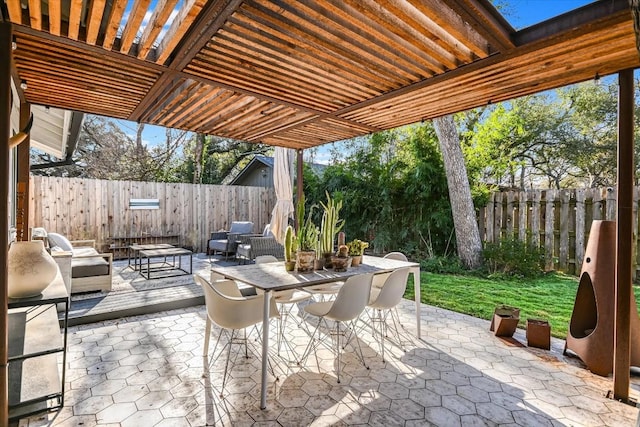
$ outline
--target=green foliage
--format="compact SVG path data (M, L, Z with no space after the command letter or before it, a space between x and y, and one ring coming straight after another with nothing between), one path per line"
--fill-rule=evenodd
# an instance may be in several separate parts
M440 253L446 252L452 227L452 220L445 174L438 142L431 124L426 123L371 135L367 141L359 141L350 147L351 153L344 161L327 167L322 176L314 181L315 188L305 186L305 194L314 202L321 202L327 190L336 200L344 201L340 216L345 219L344 230L348 239L357 236L364 240L369 241L375 252L380 253L402 249L410 245L415 250L425 249L424 236L430 234L432 249Z
M298 202L296 208L296 216L299 226L296 238L297 246L298 250L303 251L315 251L318 242L319 234L319 229L313 222L313 213L315 205L312 206L305 220L305 198L304 195Z
M542 273L541 266L544 260L542 251L538 248L527 244L519 240L512 238L503 238L499 243L486 242L483 254L485 266L490 276L495 278L504 277L517 277L530 278L538 276Z
M293 232L293 227L289 224L286 229L285 236L285 242L284 246L285 250L284 253L285 257L285 261L291 261L294 259L293 255L297 248L297 242L295 236Z
M465 274L469 272L467 271L458 257L450 256L435 256L431 257L425 258L420 261L421 270L441 274Z
M566 338L567 330L575 299L578 283L577 278L555 273L544 274L535 278L506 278L502 280L494 280L472 275L446 275L421 272L421 301L427 304L489 320L496 306L502 304L520 308L520 327L525 328L527 317L545 319L550 322L552 335L561 338ZM405 298L413 299L413 284L409 283ZM640 288L635 287L636 296L640 295Z
M342 208L343 201L332 199L328 192L326 192L326 203L320 202L323 209L323 212L321 222L321 236L318 249L322 254L326 253L330 253L333 251L335 239L337 234L344 226L345 220L339 218L340 211Z
M365 249L369 246L368 242L365 242L358 239L355 239L345 244L347 245L348 250L348 254L351 256L356 256L363 255Z

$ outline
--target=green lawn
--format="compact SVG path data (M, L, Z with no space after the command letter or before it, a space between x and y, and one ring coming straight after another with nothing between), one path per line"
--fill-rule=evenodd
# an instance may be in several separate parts
M492 280L469 276L444 275L421 272L421 299L423 303L439 307L485 319L490 319L496 305L504 304L520 308L520 320L519 327L525 328L527 318L539 318L550 321L552 335L559 338L566 338L567 330L572 311L578 283L577 278L554 273L535 279ZM413 284L411 277L404 297L414 299ZM634 287L637 301L640 295L640 288Z

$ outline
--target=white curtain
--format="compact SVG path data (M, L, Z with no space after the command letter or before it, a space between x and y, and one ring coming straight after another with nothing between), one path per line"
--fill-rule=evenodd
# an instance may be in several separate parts
M292 187L292 178L291 171L293 156L293 150L288 149L281 147L276 147L274 155L274 187L277 200L273 210L270 225L270 229L279 243L283 244L286 229L289 217L294 215L294 209Z

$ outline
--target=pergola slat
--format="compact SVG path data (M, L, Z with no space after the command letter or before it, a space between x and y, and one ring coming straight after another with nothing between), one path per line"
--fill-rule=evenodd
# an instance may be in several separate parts
M29 11L30 23L31 27L37 30L42 30L42 17L41 0L28 0Z
M22 24L22 15L21 0L5 0L8 10L11 21L16 24Z
M81 17L83 10L83 0L71 0L70 5L69 18L68 23L68 36L70 39L77 40L80 32L80 23Z
M50 33L56 35L60 35L61 33L62 20L61 11L61 7L60 2L53 1L48 3L48 7L49 29Z
M121 37L121 42L119 51L122 53L128 53L139 30L140 30L141 24L148 9L151 0L135 0Z
M178 1L179 0L161 0L155 5L155 9L143 33L139 42L138 58L142 59L146 58L152 46L163 27L166 23L169 17Z
M105 49L110 50L113 46L116 36L118 30L127 4L127 0L114 0L112 6L107 22L106 30L104 38L102 45Z
M104 11L105 4L105 0L91 0L91 6L88 11L87 22L87 29L86 42L90 44L96 44L96 42L102 19Z
M49 4L49 18L39 24L29 18L38 7L33 0L26 0L28 7L23 11L18 0L6 0L13 23L29 20L28 24L15 26L18 48L14 54L18 77L30 80L25 101L114 116L150 123L256 141L269 141L290 146L296 136L300 148L403 125L584 80L640 65L634 46L632 20L626 0L600 0L568 14L521 31L515 31L487 0L245 0L185 0L164 36L160 36L178 0L134 0L126 17L127 0L69 1L69 15ZM72 97L73 88L87 97L100 106ZM151 16L145 30L140 31L144 15ZM37 95L32 87L42 88L44 95ZM116 102L116 94L129 99Z

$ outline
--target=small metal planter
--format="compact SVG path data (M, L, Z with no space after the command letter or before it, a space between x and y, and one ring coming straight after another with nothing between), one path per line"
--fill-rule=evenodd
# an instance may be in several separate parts
M490 327L490 331L494 331L495 336L506 337L512 337L518 325L520 311L518 308L501 305L494 310L494 315Z
M548 321L537 319L527 319L527 327L526 331L527 343L528 347L533 347L550 350L550 330L551 328Z

